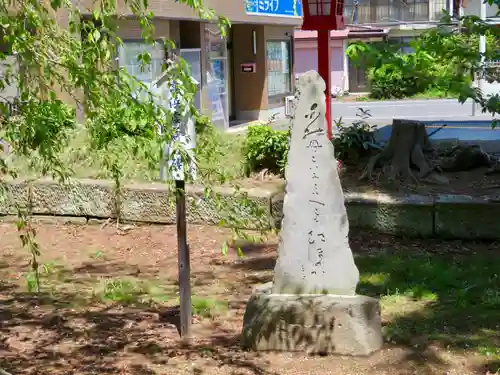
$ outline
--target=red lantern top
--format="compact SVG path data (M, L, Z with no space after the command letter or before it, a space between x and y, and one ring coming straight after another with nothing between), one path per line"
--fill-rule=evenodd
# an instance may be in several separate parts
M304 30L337 30L345 28L344 17L344 0L302 0L303 4L304 18L302 28Z

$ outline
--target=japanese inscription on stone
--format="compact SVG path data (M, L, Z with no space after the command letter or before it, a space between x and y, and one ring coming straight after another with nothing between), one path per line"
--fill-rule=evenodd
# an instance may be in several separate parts
M276 266L273 293L298 293L305 294L324 293L344 295L353 295L359 279L359 274L348 243L349 226L332 143L328 140L325 113L325 85L317 72L309 72L300 76L298 84L295 112L292 121L290 147L285 175L287 182L283 210L284 216L282 226L278 260Z

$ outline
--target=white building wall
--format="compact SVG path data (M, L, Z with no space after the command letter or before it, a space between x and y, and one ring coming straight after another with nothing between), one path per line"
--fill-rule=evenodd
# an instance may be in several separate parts
M465 16L474 15L480 16L480 10L482 2L482 0L470 0L466 2L466 7L464 7L464 14ZM486 8L486 13L487 17L495 17L497 12L498 12L498 6L494 5L488 5L487 3Z

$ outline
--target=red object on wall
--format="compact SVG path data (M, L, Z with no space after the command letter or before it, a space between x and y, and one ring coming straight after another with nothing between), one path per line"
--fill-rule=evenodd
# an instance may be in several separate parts
M344 0L303 0L303 6L304 18L302 28L304 30L339 30L345 28L344 13Z

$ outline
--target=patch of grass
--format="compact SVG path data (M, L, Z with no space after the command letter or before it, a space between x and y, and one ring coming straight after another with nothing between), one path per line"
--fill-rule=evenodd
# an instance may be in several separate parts
M109 279L103 280L101 288L97 291L96 295L100 297L104 301L109 301L116 302L128 305L137 303L141 301L147 293L147 291L141 283L135 280Z
M212 297L200 296L196 295L192 295L191 298L192 314L199 317L208 318L213 318L221 315L227 312L229 308L228 301L219 299ZM170 306L180 306L180 300L178 294L177 296L166 301L165 305Z
M211 297L204 297L200 296L192 295L191 299L192 311L193 315L205 318L212 318L223 314L228 311L228 302ZM178 297L171 302L175 305L179 305L180 302Z
M41 289L53 289L55 285L59 284L64 281L67 276L69 272L64 266L60 264L55 261L51 260L39 265L38 271ZM31 270L23 274L26 283L26 287L29 292L36 292L36 276L35 271Z
M205 297L192 296L192 306L193 314L203 317L214 317L226 312L228 309L228 305L227 301L224 301L213 298Z
M167 293L162 289L156 286L152 286L146 282L136 279L131 278L127 279L116 279L110 278L108 279L102 280L99 287L94 291L94 296L104 302L115 302L124 305L132 305L149 304L153 302L162 303L172 299L171 295Z
M412 99L458 99L459 95L455 93L448 92L436 90L429 90L424 93L413 96Z
M476 254L452 256L448 255L420 254L402 249L396 253L357 258L358 267L363 272L359 287L359 293L380 297L384 314L389 320L385 328L385 333L388 340L399 343L424 345L437 340L447 347L473 349L495 360L500 359L500 268L497 262L484 255Z
M99 260L104 258L104 255L102 251L100 250L96 250L91 254L91 258L94 260Z
M36 291L37 290L37 286L36 273L33 271L29 271L24 274L24 278L26 283L26 287L29 292L32 293Z
M229 134L212 127L208 130L197 136L197 145L196 154L200 168L199 177L202 181L219 180L232 180L244 177L242 162L242 145L245 134ZM112 175L103 164L105 151L97 152L89 150L89 143L85 132L81 130L73 135L70 144L63 152L61 156L63 163L73 170L75 178L106 179L112 179ZM160 181L160 164L152 166L143 155L133 156L133 145L124 143L105 153L113 152L115 159L119 161L124 181L140 181L145 182ZM25 159L11 154L8 159L9 163L19 171L19 175L26 178L39 178L44 165L38 161L36 157Z
M162 304L168 303L175 299L175 297L176 287L171 290L167 290L163 287L158 286L154 285L149 285L147 289L147 295L150 301L151 302L155 303Z
M436 99L458 99L458 94L434 89L432 89L425 92L409 97L401 99L382 99L374 98L369 95L358 96L353 99L357 102L379 101L394 100L409 100L413 99L417 100Z
M213 127L197 138L197 145L196 154L200 169L201 178L205 181L220 184L245 177L244 170L243 145L246 137L245 133L225 133ZM209 175L203 171L210 171Z

